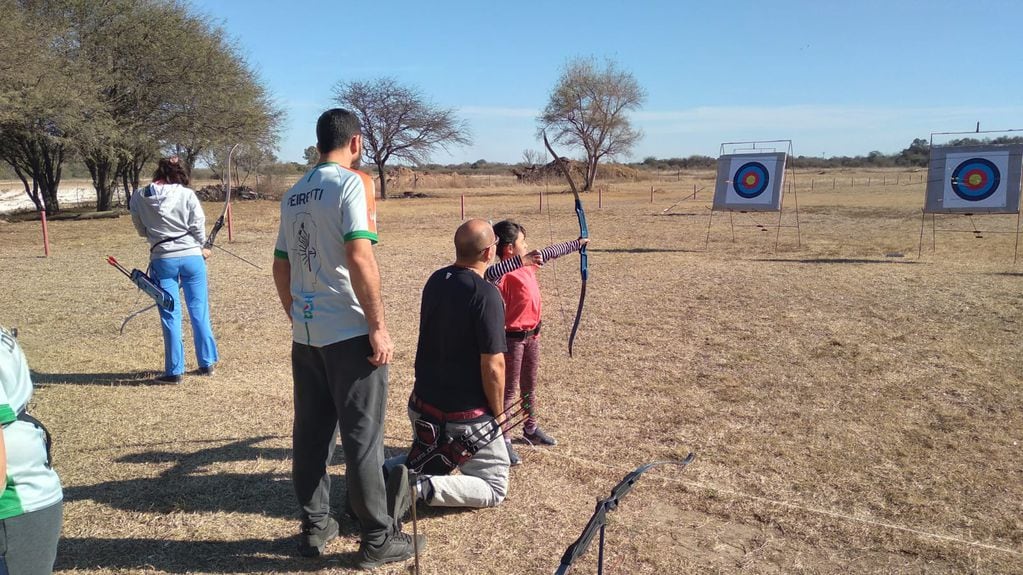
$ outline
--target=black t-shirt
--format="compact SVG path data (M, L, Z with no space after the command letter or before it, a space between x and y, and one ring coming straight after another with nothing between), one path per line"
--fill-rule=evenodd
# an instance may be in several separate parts
M446 412L464 411L489 406L484 392L481 368L481 354L493 354L506 352L504 304L499 291L472 270L451 265L434 272L423 288L419 337L416 356L414 393L423 401Z

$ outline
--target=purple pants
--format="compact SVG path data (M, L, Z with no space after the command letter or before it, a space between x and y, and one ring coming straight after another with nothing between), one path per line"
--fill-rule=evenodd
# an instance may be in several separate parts
M524 339L506 338L507 350L505 354L506 372L504 405L506 410L520 398L528 398L529 407L527 411L528 415L524 428L524 432L531 433L536 429L537 423L536 415L537 411L536 385L540 352L540 338L538 334L529 336Z

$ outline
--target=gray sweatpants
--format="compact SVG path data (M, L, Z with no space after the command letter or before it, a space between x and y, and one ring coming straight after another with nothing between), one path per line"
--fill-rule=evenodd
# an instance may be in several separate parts
M62 501L45 508L0 521L0 561L6 564L6 572L12 575L50 575L53 569L62 522Z
M480 508L498 506L505 498L508 491L510 461L505 443L501 437L494 438L494 433L500 434L500 430L495 430L492 420L468 424L453 422L445 423L449 435L457 437L468 430L486 438L484 441L494 439L459 468L460 474L421 476L428 478L433 488L433 497L427 502L430 506ZM386 464L388 468L404 463L406 455L390 458ZM421 415L410 407L408 413L412 426ZM484 435L483 430L489 432Z
M336 442L336 433L340 430L345 457L348 498L361 526L363 541L376 546L384 542L394 523L387 513L385 485L381 469L384 460L383 427L387 393L387 366L375 367L367 360L373 351L367 335L321 347L313 347L293 342L294 409L292 477L302 516L303 526L326 527L329 513L330 476L327 470Z

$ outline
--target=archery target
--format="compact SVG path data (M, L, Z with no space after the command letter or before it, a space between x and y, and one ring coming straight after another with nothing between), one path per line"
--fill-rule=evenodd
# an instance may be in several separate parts
M936 212L960 212L1017 213L1019 209L1020 189L1020 162L1023 146L972 146L932 150L929 172L925 210Z
M762 162L752 161L744 164L737 170L735 171L732 182L732 188L739 196L745 199L753 199L760 195L767 190L770 182L770 174L767 168Z
M985 158L974 157L964 161L956 166L953 172L949 183L954 194L965 201L972 202L982 201L993 195L999 188L1002 170L993 162Z
M786 160L786 153L752 153L721 156L718 160L718 170L714 201L714 209L752 211L776 211L780 210Z

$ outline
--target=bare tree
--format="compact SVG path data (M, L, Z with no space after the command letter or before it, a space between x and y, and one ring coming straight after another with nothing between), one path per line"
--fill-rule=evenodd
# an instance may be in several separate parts
M531 149L523 149L522 155L523 163L528 167L537 165L543 162L545 158L545 153Z
M467 125L456 117L453 110L438 107L427 101L417 89L399 84L392 78L382 78L374 81L339 82L334 89L338 104L356 113L362 125L365 157L376 166L380 183L380 199L386 199L386 164L392 160L400 160L416 165L425 163L438 148L447 150L449 145L469 145L471 140Z
M645 98L645 93L631 73L620 69L609 59L601 69L593 58L576 58L567 63L538 121L540 132L547 131L553 141L583 148L586 155L586 169L583 190L591 190L596 176L597 165L604 156L612 158L628 152L641 136L641 132L632 127L627 114L641 106Z

